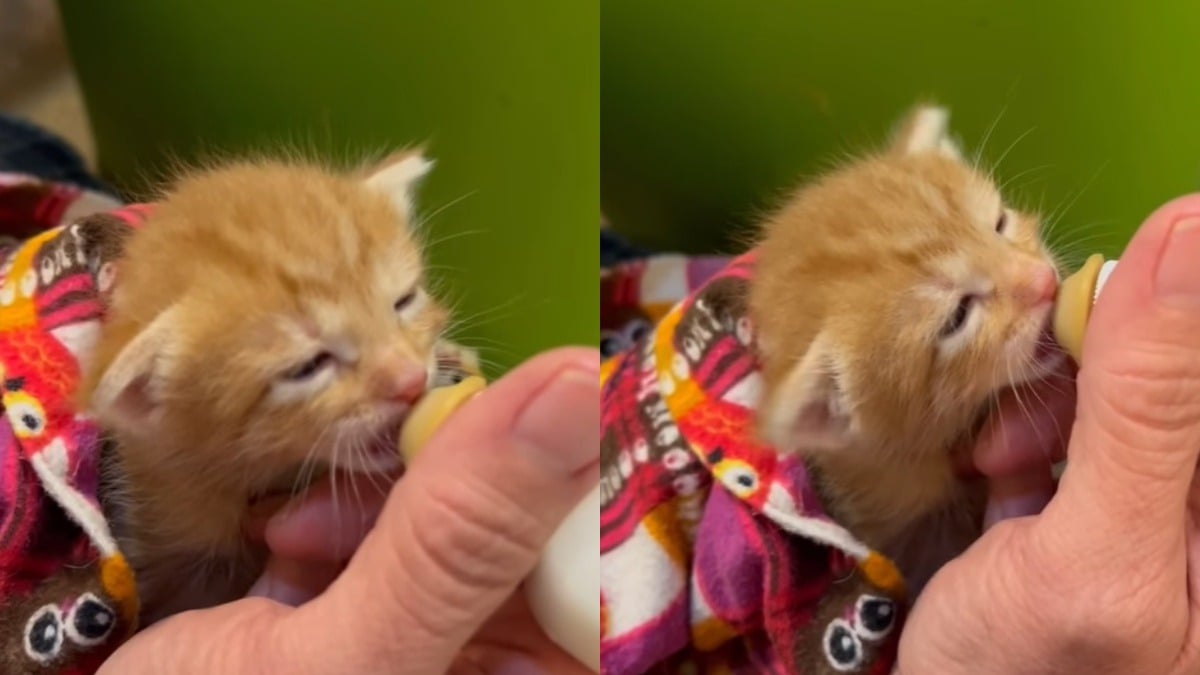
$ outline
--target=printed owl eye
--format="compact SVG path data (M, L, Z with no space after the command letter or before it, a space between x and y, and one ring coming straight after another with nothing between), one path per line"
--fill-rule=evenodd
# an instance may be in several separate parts
M622 333L611 331L601 331L600 347L601 353L605 358L613 356L619 353L630 346L631 342Z
M116 622L116 615L112 608L91 593L84 593L70 610L64 622L66 632L73 642L85 646L91 646L101 643L109 636Z
M648 322L641 320L634 320L627 325L624 332L630 343L634 343L642 339L651 330L651 326Z
M853 672L862 666L864 660L863 647L862 643L849 624L843 619L838 618L830 622L825 631L822 645L827 660L834 670L841 672Z
M39 437L44 431L46 426L45 414L41 407L35 400L28 399L9 402L7 412L8 417L13 426L17 436L22 439Z
M887 636L894 626L896 618L896 609L895 604L891 599L870 595L862 595L856 602L854 617L854 628L856 633L866 640L879 640Z
M753 493L759 485L759 478L757 472L749 466L739 463L729 462L733 466L723 467L718 467L717 472L722 482L738 497L745 497Z
M62 649L64 638L63 622L61 612L56 605L45 605L33 613L26 623L23 638L23 644L26 655L37 663L45 665L57 658Z

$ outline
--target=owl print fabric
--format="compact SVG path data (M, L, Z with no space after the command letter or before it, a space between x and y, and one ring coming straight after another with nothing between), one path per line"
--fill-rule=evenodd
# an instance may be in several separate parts
M893 662L905 600L904 583L893 563L868 548L824 513L802 461L756 442L752 416L761 386L753 351L754 328L746 314L747 289L755 263L752 253L735 259L668 309L656 325L602 365L601 647L603 672L608 675L651 673L889 673Z
M91 349L103 312L104 293L113 282L113 263L129 230L143 220L141 207L123 207L105 196L20 175L0 174L0 398L4 414L0 421L0 632L0 672L91 674L134 626L138 603L132 573L119 552L98 499L101 438L95 423L75 411L73 399L80 375L80 365Z

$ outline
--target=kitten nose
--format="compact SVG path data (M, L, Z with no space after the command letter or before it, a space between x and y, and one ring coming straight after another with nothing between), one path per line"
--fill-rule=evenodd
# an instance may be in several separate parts
M1049 265L1040 265L1033 268L1025 286L1025 299L1028 304L1035 306L1055 300L1058 288L1058 280L1057 275L1053 267Z
M378 395L385 400L414 404L425 392L427 375L425 368L415 363L407 362L382 365L377 372L374 379L375 388Z

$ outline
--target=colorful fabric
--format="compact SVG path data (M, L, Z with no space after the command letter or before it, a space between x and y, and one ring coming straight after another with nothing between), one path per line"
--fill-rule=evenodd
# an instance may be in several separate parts
M132 572L119 552L98 500L100 437L94 422L76 413L73 400L80 375L80 364L95 340L103 310L103 294L111 284L113 262L130 227L141 220L137 207L102 214L95 211L119 207L119 203L103 195L22 175L0 174L0 395L4 416L0 423L0 628L0 668L5 673L93 673L118 642L134 629L138 607Z
M679 301L698 288L728 263L730 258L718 256L701 256L691 257L674 254L644 254L626 245L612 232L602 231L602 257L607 249L611 264L601 268L600 281L601 315L600 321L602 358L607 358L627 349L636 342Z
M753 353L754 331L744 307L755 257L751 254L737 258L658 318L656 309L689 284L687 260L668 257L675 281L654 286L662 293L646 294L647 268L643 266L638 294L615 280L601 300L603 309L637 307L657 325L602 366L601 649L605 675L653 673L888 673L892 665L904 609L905 585L895 566L826 516L802 461L756 442L753 432L753 411L762 385ZM624 313L602 319L615 327L628 320Z

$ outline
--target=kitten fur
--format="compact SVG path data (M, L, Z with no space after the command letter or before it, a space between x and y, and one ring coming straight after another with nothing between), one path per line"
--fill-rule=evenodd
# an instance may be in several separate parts
M389 471L397 465L396 434L400 421L425 387L435 361L434 344L447 323L447 312L424 291L422 253L412 230L412 189L432 165L419 151L397 153L373 169L344 173L297 161L240 161L183 175L158 203L146 223L130 237L115 272L117 278L101 337L81 387L82 407L95 415L114 443L106 458L106 506L117 514L117 536L137 575L145 624L183 610L216 604L243 595L261 571L264 551L247 546L242 527L250 500L267 492L296 488L316 470Z
M967 485L956 476L952 454L972 434L1000 389L1047 376L1062 362L1046 330L1059 278L1056 266L1039 233L1039 218L1008 205L989 176L965 161L946 129L947 113L941 107L918 106L899 126L888 148L848 164L797 190L762 226L758 262L750 299L751 317L757 327L765 393L758 417L761 437L779 448L803 454L832 515L872 546L897 556L918 589L937 566L966 546L978 533L984 499L979 485Z

